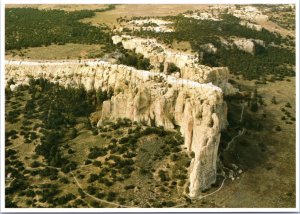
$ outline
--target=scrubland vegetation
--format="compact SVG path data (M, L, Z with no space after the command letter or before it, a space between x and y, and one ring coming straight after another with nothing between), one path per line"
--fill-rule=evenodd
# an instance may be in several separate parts
M177 131L167 131L160 127L150 127L125 119L104 122L101 126L97 127L92 124L88 116L100 104L111 97L111 91L87 91L83 88L65 88L42 79L30 79L30 86L20 86L13 92L6 88L6 95L6 207L116 207L120 206L139 207L170 207L185 200L183 195L184 189L187 184L187 171L190 159L189 155L182 147L183 139Z
M10 50L15 49L19 50L22 48L46 46L53 44L63 45L67 43L96 44L105 44L109 48L112 44L110 36L105 27L97 27L78 21L81 19L94 16L95 11L85 10L71 12L67 12L62 10L41 10L30 8L6 8L5 13L5 20L6 24L5 33L5 42L6 50Z
M246 194L250 192L244 205L253 206L271 198L266 206L293 206L295 200L294 165L295 106L293 93L295 70L295 41L290 37L284 37L266 30L255 31L239 24L239 19L224 13L222 21L196 20L178 15L163 18L174 22L175 32L166 33L149 31L138 31L131 34L143 37L153 37L169 45L186 40L191 46L193 51L199 53L201 63L211 66L227 66L233 75L229 81L242 92L239 96L224 97L229 107L228 116L229 125L223 132L219 151L218 174L224 170L227 177L240 179L234 187L228 182L226 187L211 199L220 204L209 204L204 200L200 203L191 200L184 195L188 190L187 171L193 154L189 154L183 147L183 140L178 131L168 131L161 128L131 121L125 118L112 121L104 121L97 126L96 122L91 120L90 113L98 111L102 103L112 97L114 93L111 88L106 91L98 90L85 91L84 87L74 88L65 88L43 79L31 79L29 86L20 86L13 91L9 90L9 84L14 84L12 79L5 90L6 119L5 144L5 191L6 207L173 207L185 202L190 207L240 206L240 196L232 194L232 190ZM151 69L150 60L141 55L112 44L110 30L104 26L93 26L80 20L93 17L95 13L113 9L114 5L105 9L68 12L60 10L40 10L28 8L14 8L6 9L6 51L18 51L25 52L26 48L48 46L54 44L64 47L67 43L103 45L102 53L110 53L118 55L117 62L140 69L147 70ZM253 54L240 50L236 46L228 47L222 43L221 38L230 39L239 37L263 41L264 45L254 40L255 50ZM284 27L293 27L290 11L286 11L285 17L276 21ZM167 70L169 74L180 70L175 64L170 63ZM217 49L216 53L209 52L203 45L212 43ZM267 195L260 188L272 189L275 196ZM251 179L255 177L261 182L257 184ZM234 137L239 135L235 141L228 146ZM165 70L162 63L159 71ZM245 174L238 173L240 168ZM94 54L91 58L101 56ZM285 183L279 179L284 177ZM278 83L274 80L284 80ZM280 163L275 161L280 158ZM228 203L223 201L228 198Z
M264 78L268 75L272 75L276 78L282 79L285 76L294 76L295 72L294 69L283 65L295 65L295 51L284 48L281 45L287 45L294 46L295 44L291 38L284 38L277 34L268 31L264 29L260 31L253 30L239 24L239 19L231 15L226 14L222 15L223 21L201 20L197 20L190 18L186 18L181 15L167 17L165 18L174 22L175 32L165 32L167 33L150 31L135 31L135 35L146 37L154 37L167 44L171 44L175 41L188 41L194 51L199 53L199 56L204 56L200 60L202 63L210 66L227 66L230 70L232 72L237 75L241 74L248 79L255 79ZM254 41L255 45L255 50L254 54L248 53L237 48L236 46L228 47L221 42L221 37L225 39L229 39L234 37L238 37L256 40L261 40L266 44L264 46ZM218 49L216 53L211 53L202 46L209 43L213 44Z

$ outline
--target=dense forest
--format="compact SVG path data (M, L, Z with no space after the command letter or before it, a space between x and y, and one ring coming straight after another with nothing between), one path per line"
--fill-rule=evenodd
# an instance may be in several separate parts
M104 9L92 11L93 10L83 10L71 12L67 12L62 10L40 10L32 8L6 8L5 13L5 40L6 50L17 49L32 47L47 46L53 44L57 44L62 45L66 43L100 44L106 44L107 46L111 46L112 42L109 34L105 30L104 28L93 26L79 21L80 19L87 18L94 16L96 12L102 12L109 9L113 9L115 7L111 6Z
M211 66L227 66L230 70L236 74L241 74L250 79L264 77L269 74L273 74L279 79L285 76L294 76L295 74L294 70L290 68L284 67L281 65L295 65L295 52L290 50L285 49L279 46L288 44L293 46L294 42L277 34L272 33L264 29L260 31L253 30L239 24L239 19L231 15L224 14L221 21L203 20L197 20L190 18L186 18L181 15L166 17L166 19L174 21L175 32L166 32L166 33L150 31L136 31L135 34L144 37L155 37L165 43L170 44L175 40L178 41L189 41L194 51L198 52L202 63ZM222 44L220 37L227 39L234 37L246 38L256 40L262 40L265 44L265 46L261 45L254 41L255 47L254 55L238 49L235 45L233 48L228 48ZM210 53L202 46L209 43L213 44L219 50L215 53Z

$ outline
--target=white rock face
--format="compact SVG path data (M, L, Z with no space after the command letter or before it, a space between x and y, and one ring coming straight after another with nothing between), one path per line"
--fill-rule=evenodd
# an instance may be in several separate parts
M245 6L238 9L229 10L229 12L230 12L235 16L242 19L252 21L254 22L259 21L266 21L268 20L268 16L263 14L262 13L260 10L255 7L251 6Z
M134 29L136 25L137 26L138 26L144 30L150 31L161 32L173 32L174 30L171 26L171 24L174 22L168 21L167 21L159 19L144 19L140 20L133 20L128 23L133 25L132 26ZM154 24L154 26L147 26L146 28L145 24Z
M181 78L188 79L196 82L203 83L208 83L210 82L215 85L220 87L223 91L225 95L237 93L235 89L228 83L229 71L227 67L211 67L199 64L199 59L198 54L193 54L185 52L175 50L168 48L164 45L158 43L156 39L147 39L123 35L121 36L113 36L112 39L115 44L121 43L125 49L135 50L135 52L143 55L144 57L149 58L151 65L153 65L155 71L159 71L160 64L170 63L174 63L180 70L180 74ZM208 44L212 51L216 51L216 48Z
M257 31L261 31L262 30L262 26L257 24L252 23L247 21L242 21L241 20L240 25L246 26L246 27Z
M238 39L234 39L233 43L238 47L236 48L240 48L239 49L252 54L254 53L255 47L254 43L251 39L241 38L236 38Z
M42 77L66 87L67 85L76 86L82 84L88 89L98 89L107 90L111 87L114 91L113 97L103 103L101 119L99 121L100 125L102 120L121 118L128 118L134 121L146 121L150 126L150 121L154 121L157 126L163 126L168 129L172 129L176 125L180 126L180 130L184 137L184 145L189 151L193 151L195 155L191 162L189 170L189 195L192 197L198 196L202 190L209 188L216 180L216 171L217 153L220 140L220 130L226 126L227 109L226 104L223 100L223 92L220 88L210 83L204 84L190 80L177 78L173 76L168 76L160 73L138 70L128 66L111 64L106 62L96 61L89 61L31 62L7 61L5 67L5 75L6 81L13 79L17 84L27 84L31 76L35 78ZM216 71L214 74L216 79L219 78Z
M117 32L121 32L126 28L132 31L138 31L143 30L147 31L164 32L173 32L174 30L171 25L172 25L173 22L160 19L149 18L147 19L134 19L130 21L126 21L121 23L118 23L122 26L120 28L116 29Z
M203 12L200 13L200 12L196 13L188 14L183 14L184 17L188 18L192 18L198 20L209 20L218 21L222 20L220 18L215 16L211 13Z
M257 7L253 6L246 6L240 5L238 6L231 4L227 5L215 5L211 7L211 9L220 11L221 12L225 12L244 20L247 20L253 22L262 21L266 21L269 19L268 16L263 14Z
M215 54L217 52L217 48L211 43L209 43L199 46L204 49L206 49L206 52Z

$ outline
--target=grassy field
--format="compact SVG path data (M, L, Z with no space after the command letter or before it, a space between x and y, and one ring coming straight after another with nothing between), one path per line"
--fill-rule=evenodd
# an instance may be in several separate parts
M39 92L30 92L26 89L17 89L6 99L6 112L7 116L6 125L6 174L12 173L11 178L6 179L6 190L7 206L30 207L141 207L172 207L185 201L183 193L187 183L187 169L191 158L181 147L183 140L178 132L166 131L160 128L150 128L141 124L118 121L114 122L107 122L97 129L87 126L87 117L76 118L75 128L77 133L75 137L70 137L72 128L62 127L65 134L58 146L63 158L78 165L75 170L67 171L48 163L44 155L39 155L36 149L40 144L45 144L43 138L48 131L55 131L48 129L39 117L44 114L39 105L41 97L40 95L34 95L34 102L36 106L30 119L22 109L26 109L34 94ZM37 134L37 138L27 141L32 137L33 133ZM24 182L29 185L23 186L17 182ZM55 143L55 139L50 142Z
M188 10L207 9L208 5L201 4L195 5L191 4L187 4L177 5L173 4L169 5L163 4L156 5L152 4L137 4L139 5L133 4L125 4L123 5L117 5L115 9L113 10L100 13L96 13L96 16L81 20L84 22L89 22L94 25L96 25L104 23L112 27L117 24L117 18L126 16L127 18L137 16L145 17L150 16L161 16L176 15L180 13L184 12Z
M294 38L295 38L295 9L289 8L291 9L282 9L270 6L262 6L261 8L264 14L268 16L269 20L265 21L263 20L259 20L258 23L259 24L266 29L270 31L279 33L283 36L288 36L288 35Z
M276 82L269 82L265 85L232 77L243 90L253 91L255 87L264 102L254 114L247 106L244 111L244 120L262 125L258 128L250 128L246 126L246 132L234 141L226 152L223 152L223 163L225 167L232 168L234 163L241 171L235 174L232 181L228 176L222 188L216 193L202 199L197 199L187 202L183 194L187 183L181 177L187 174L187 167L190 159L189 155L178 147L168 144L169 139L178 139L179 135L175 133L168 134L164 137L156 134L147 134L140 137L134 147L123 143L122 138L130 137L128 141L136 134L148 128L135 123L125 126L118 127L112 123L103 124L96 134L85 125L85 118L78 118L76 127L78 134L73 140L68 138L60 145L64 157L77 163L77 169L68 173L63 173L58 167L55 177L40 174L39 170L50 169L42 156L36 155L35 148L40 142L42 135L41 130L43 122L38 119L28 119L31 124L24 126L25 117L20 112L16 122L6 122L6 132L17 131L16 137L10 136L6 142L6 151L13 150L18 153L7 158L6 170L10 167L18 169L30 184L27 189L15 193L12 197L19 207L42 207L53 206L44 201L39 191L43 189L43 185L56 185L59 191L55 197L59 198L71 194L75 197L66 203L54 205L57 207L117 207L121 206L138 207L170 207L178 205L182 207L211 207L215 208L230 207L295 207L295 98L295 79L291 78ZM6 113L13 111L21 111L30 97L27 91L17 92L6 102ZM130 154L134 154L131 158L134 169L130 174L124 173L114 166L116 158L123 158ZM239 120L242 109L239 101L228 102L230 122ZM94 147L102 149L108 148L107 154L93 158L89 156ZM25 143L24 132L36 132L39 137L31 143ZM232 124L227 130L228 140L237 134ZM212 193L220 187L224 177L218 176L218 184L206 193ZM36 193L33 199L33 203L29 202L28 190L32 190ZM7 179L6 186L10 186L13 180ZM33 166L34 162L39 162L41 166ZM38 107L34 114L40 115ZM221 147L226 144L222 140ZM20 161L24 168L19 167ZM272 101L275 95L276 102ZM281 130L276 130L279 125ZM161 177L161 173L166 175Z
M231 178L227 178L219 192L199 200L187 201L182 193L187 185L186 179L189 156L181 147L168 144L168 138L179 138L179 134L174 132L161 136L152 133L144 136L134 136L148 128L140 124L131 124L124 127L113 127L117 124L109 123L99 128L96 133L86 125L87 118L78 118L76 126L77 134L72 140L66 137L60 148L63 156L77 164L77 168L73 171L64 173L60 168L50 167L42 156L36 154L35 147L41 143L43 123L38 117L41 113L37 107L33 118L29 119L25 118L23 112L30 95L27 91L14 92L12 97L6 102L6 115L12 113L17 114L14 122L6 120L5 126L7 133L15 130L17 134L8 137L5 143L7 153L15 150L16 154L6 158L6 170L16 170L24 176L20 178L12 177L5 182L7 188L16 180L25 180L28 184L25 189L8 195L19 207L126 207L172 207L183 203L182 207L205 207L218 208L229 207L233 208L240 207L248 208L255 207L295 207L296 194L295 157L295 145L296 139L295 126L296 121L295 77L286 78L282 81L273 82L269 81L265 84L257 84L256 80L248 81L240 77L231 75L231 79L235 81L235 86L247 91L252 91L256 88L263 101L256 112L252 112L249 106L245 107L244 114L245 123L237 130L231 123L222 136L226 136L221 143L221 149L244 127L246 131L232 143L228 150L222 152L222 164L236 174ZM42 60L71 59L101 57L105 52L100 45L67 44L32 48L19 51L11 51L6 54L6 59L29 59ZM206 9L208 5L117 5L115 10L97 13L95 17L81 20L96 25L103 23L114 26L118 17L175 15L190 9ZM56 185L58 190L55 196L55 200L68 194L75 196L66 203L54 205L45 201L40 194L50 187L43 187L44 184ZM34 5L40 9L63 9L69 11L85 9L96 9L107 6L99 5ZM241 118L242 107L239 100L228 102L230 122L237 121ZM129 173L125 173L115 165L120 158L134 161L130 164L134 170ZM291 32L280 27L276 23L269 21L261 24L266 28L286 35ZM178 50L192 49L188 42L175 42L171 45ZM95 147L108 152L104 155L93 158L88 157ZM41 171L50 169L57 170L56 176L41 175ZM207 193L211 193L217 190L223 180L223 176L218 176L218 183ZM30 137L30 133L36 133L38 138L26 143L25 134ZM134 146L126 144L137 137ZM124 137L128 137L125 144L120 143ZM32 197L28 190L33 190L36 194ZM34 162L39 162L40 166L34 166ZM251 122L254 128L247 128ZM9 5L6 7L15 7L20 5ZM233 170L235 164L239 170ZM26 7L30 5L21 5Z
M209 5L201 4L180 4L182 5L176 4L161 4L157 5L151 4L121 4L116 6L116 8L110 11L100 12L96 12L96 16L91 18L83 19L82 22L90 22L94 25L96 25L104 23L112 26L117 23L116 19L123 16L129 17L138 16L161 16L176 15L185 11L190 10L204 9L208 9ZM67 11L87 10L103 9L109 7L106 5L96 4L77 4L79 5L71 4L7 4L5 8L31 7L29 8L46 9L48 10L53 9L59 9Z
M79 44L75 44L67 43L69 44L61 45L52 45L45 47L35 47L21 50L21 51L14 50L12 51L8 51L5 56L7 60L12 59L27 59L39 60L72 59L76 59L83 58L81 59L100 57L104 55L104 51L102 49L103 45L95 45Z
M254 81L248 81L237 79L233 75L233 79L245 89L252 90L257 87L258 94L261 95L265 106L260 106L258 112L254 113L246 109L245 114L257 123L261 123L262 127L257 130L247 130L245 134L237 139L225 155L228 167L233 163L242 169L242 173L237 175L234 180L227 179L223 188L217 193L192 205L194 207L204 206L209 207L237 207L252 208L261 207L272 208L279 207L283 208L288 207L295 207L296 199L296 188L295 184L296 180L295 169L295 146L296 138L294 117L295 119L295 78L291 78L276 82L269 82L265 85L256 85ZM234 113L236 120L239 120L242 107L238 104L233 102L229 107L229 111ZM283 108L291 114L288 117L281 109ZM273 95L276 98L277 104L272 103ZM291 103L291 108L285 107L287 103ZM277 125L281 127L281 131L276 130ZM286 119L282 120L283 115ZM264 118L263 114L267 115Z
M295 38L295 28L290 30L283 27L276 23L276 22L268 20L267 21L261 20L256 23L260 25L264 28L271 32L275 32L280 34L285 37L287 36L291 36L291 37Z

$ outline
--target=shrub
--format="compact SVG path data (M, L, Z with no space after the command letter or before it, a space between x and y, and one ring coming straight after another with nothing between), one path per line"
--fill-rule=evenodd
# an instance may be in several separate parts
M76 206L85 204L83 203L85 202L81 199L76 199L74 205Z
M69 149L68 150L68 154L74 154L76 152L71 148Z
M90 203L92 207L96 208L100 207L100 203L97 201L94 200Z
M31 132L30 138L32 141L38 138L38 136L35 132Z
M72 128L71 130L71 134L70 135L71 139L73 139L77 137L77 129L76 128Z
M117 139L113 138L109 141L112 143L116 143L117 141Z
M176 205L176 203L172 201L166 201L165 206L168 207L172 207Z
M162 182L170 180L169 179L167 174L168 173L162 170L159 170L158 174L160 179Z
M26 191L26 196L29 197L34 197L36 195L35 191L34 191L30 189Z
M106 192L98 192L96 195L96 197L100 199L104 198L106 194L104 193Z
M35 168L41 166L41 163L37 161L33 161L30 166L33 168Z
M90 152L88 156L89 159L94 159L100 156L105 156L107 153L108 152L104 149L103 149L96 147L92 147L94 148L90 148Z
M131 184L132 185L128 185L124 186L125 191L126 190L133 189L135 188L135 185Z
M285 107L290 108L292 108L291 104L289 103L290 102L286 103Z
M96 181L98 178L99 177L95 174L90 174L90 176L88 180L89 183Z
M69 180L65 177L63 177L59 179L60 182L64 184L68 184L69 182Z
M174 154L171 155L171 160L174 161L175 161L179 159L178 155Z
M77 168L77 163L73 161L72 161L68 163L63 166L61 170L65 173L67 173Z
M99 161L94 161L93 164L94 166L101 167L102 163Z
M89 159L85 160L85 165L91 164L93 162Z
M167 72L169 74L176 72L180 72L180 70L174 63L171 63L168 65Z
M145 175L148 174L148 170L144 168L141 168L139 172L140 172L141 175Z
M256 101L254 102L252 102L251 105L250 110L253 112L257 112L258 110L258 105Z
M125 198L119 197L118 200L119 203L123 205L125 204L126 200Z
M96 192L96 188L92 186L88 186L87 188L87 192L92 195L94 195Z
M81 198L85 198L85 193L84 193L82 188L78 188L78 192L81 197Z
M98 130L97 129L93 129L92 132L93 135L98 135Z
M111 201L110 202L115 200L115 199L117 195L118 194L112 191L110 191L109 193L108 191L107 197L107 201Z
M81 179L85 178L85 175L84 174L80 174L77 176L80 180Z
M277 104L277 102L275 96L273 96L271 101L273 104Z

